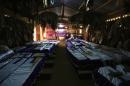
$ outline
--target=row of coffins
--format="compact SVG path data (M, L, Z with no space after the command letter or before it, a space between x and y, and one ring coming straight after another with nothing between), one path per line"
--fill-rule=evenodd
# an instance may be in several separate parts
M77 39L69 39L66 41L67 51L72 55L71 57L71 61L73 62L71 62L74 66L75 67L79 70L78 71L83 69L88 71L89 70L94 71L100 68L101 67L110 66L112 67L116 65L117 64L123 63L124 62L129 61L129 55L127 50L127 53L124 53L125 51L116 49L107 47L102 45L95 44L90 42L87 42L83 40Z
M15 53L14 52L13 50L6 50L8 51L4 51L0 52L0 62L4 60L9 59L7 58L11 56Z
M84 45L96 52L100 52L107 55L113 59L113 61L115 61L117 63L130 63L130 52L129 51L121 50L123 49L118 49L110 47L109 47L102 45L96 44L89 42L81 40Z
M46 58L48 57L48 54L46 53L50 53L54 52L52 51L55 47L55 44L53 43L45 43L33 44L33 41L32 44L24 46L25 47L19 48L17 49L11 52L12 51L7 51L7 52L0 55L0 86L30 86L40 71L40 70L44 63Z
M112 58L108 56L107 55L100 52L96 52L93 50L89 48L87 47L89 46L86 46L80 41L76 39L72 39L74 40L67 40L66 44L67 48L67 49L72 56L73 62L79 66L76 66L80 68L84 67L88 69L89 69L89 68L93 70L93 69L98 68L101 66L107 65L108 64L112 64L110 65L114 64L112 62ZM80 64L84 64L82 65L80 67Z
M96 71L93 73L95 81L96 81L96 85L99 86L130 86L130 82L129 84L130 80L130 72L128 72L126 68L122 65L116 65L113 67L107 66L101 67Z
M94 59L100 60L103 64L104 65L112 65L116 63L123 63L127 64L125 63L130 63L130 52L124 50L112 48L102 45L95 44L93 43L78 39L71 39L67 40L67 49L69 52L72 51L71 53L72 55L72 52L79 52L77 53L81 55L73 56L76 58L78 57L80 58L81 56L84 57L89 58L91 60L96 60Z
M45 54L44 56L44 53L43 56L39 57L41 56L33 56L36 54L32 53L18 53L16 54L7 61L5 62L9 62L5 64L7 65L2 66L2 68L0 70L0 83L1 81L0 85L3 86L23 86L21 85L27 86L31 84L31 82L36 75L37 73L38 75L38 71L37 71L44 61Z
M25 47L29 49L25 49L28 51L33 50L33 52L38 52L36 51L40 52L44 52L45 53L46 51L47 54L51 54L51 52L52 52L56 49L54 48L58 46L55 46L61 41L55 40L46 40L44 41L36 41L28 43L27 42L27 47ZM30 46L31 46L31 47L30 48ZM33 47L32 48L32 46L33 46Z
M101 58L98 57L97 54L90 49L87 49L86 46L83 45L79 40L75 39L68 39L66 42L67 51L68 51L71 56L70 58L69 58L72 64L76 70L77 73L80 79L85 79L92 78L92 71L99 68L99 67L103 65L103 60L102 62Z
M33 44L37 44L46 43L52 43L56 45L61 41L55 40L42 40L44 41L40 41L28 42L27 45Z
M130 73L127 68L125 68L122 64L122 63L124 64L125 63L126 64L130 62L130 52L124 50L118 49L113 48L102 45L95 44L90 42L88 42L81 40L84 42L81 42L85 45L89 47L87 48L89 48L96 52L100 52L108 56L112 59L112 63L115 63L112 65L108 65L110 64L105 65L102 67L101 67L93 72L93 76L94 76L93 78L95 79L96 83L97 86L130 86L130 82L129 84L130 78Z

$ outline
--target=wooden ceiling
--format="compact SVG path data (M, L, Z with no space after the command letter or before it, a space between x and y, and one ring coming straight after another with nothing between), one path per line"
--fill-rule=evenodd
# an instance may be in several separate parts
M24 16L33 16L37 14L37 13L39 14L45 11L50 11L54 12L60 16L63 14L62 11L63 10L62 6L64 5L64 16L66 17L71 16L79 12L79 9L84 2L86 0L54 0L54 5L49 5L46 7L43 6L43 0L0 0L0 10L8 9L14 12L15 13L17 13ZM130 7L130 0L93 0L93 9L98 12L100 12L106 15L112 16L114 15L118 15L120 13L124 13L125 9ZM51 1L49 0L48 0L46 1Z

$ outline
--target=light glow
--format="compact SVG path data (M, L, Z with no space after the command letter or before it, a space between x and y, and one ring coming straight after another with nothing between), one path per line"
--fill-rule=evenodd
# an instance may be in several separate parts
M43 40L43 33L41 25L40 28L40 40Z
M79 29L79 33L82 34L82 29Z
M88 26L86 28L86 32L88 32L90 25L88 23Z
M36 41L36 26L34 26L34 31L33 36L33 40Z
M46 33L45 31L43 35L44 37L45 39L46 37Z

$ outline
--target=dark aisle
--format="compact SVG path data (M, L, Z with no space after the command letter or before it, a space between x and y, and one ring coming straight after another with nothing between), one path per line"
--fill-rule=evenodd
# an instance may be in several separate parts
M66 53L65 44L63 40L58 46L58 50L57 48L56 53L54 61L54 65L51 69L51 73L52 72L50 80L41 80L43 79L37 80L37 81L35 86L94 86L94 85L93 81L88 79L89 80L80 80L77 74L71 64L68 58L71 57L67 54ZM43 69L44 71L44 68Z

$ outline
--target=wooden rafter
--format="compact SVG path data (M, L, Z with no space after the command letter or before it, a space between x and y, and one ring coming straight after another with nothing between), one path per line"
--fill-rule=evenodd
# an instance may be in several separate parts
M95 8L95 10L98 10L111 3L113 0L108 0L108 1L98 7Z

